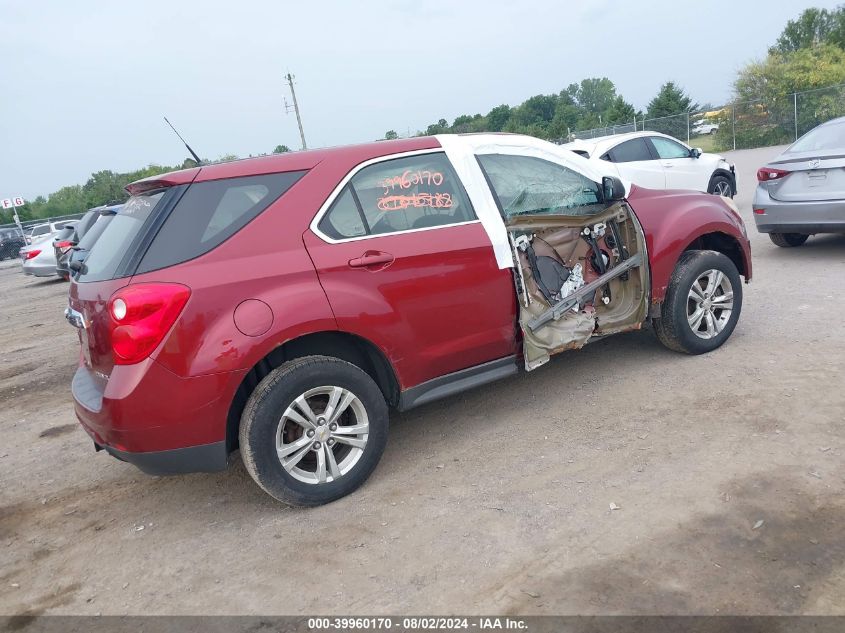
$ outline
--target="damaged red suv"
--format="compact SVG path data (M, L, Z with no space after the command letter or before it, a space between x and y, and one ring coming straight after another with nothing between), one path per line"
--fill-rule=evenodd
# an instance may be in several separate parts
M720 347L733 332L742 306L742 279L751 279L750 249L743 223L731 200L694 192L644 190L596 172L593 164L552 144L521 135L484 135L425 137L264 157L183 170L130 184L131 198L114 218L73 279L66 316L78 329L82 354L72 385L76 414L97 447L152 474L223 470L237 448L254 480L274 498L293 504L320 505L352 492L372 474L386 446L389 408L403 410L545 364L553 354L651 323L664 346L694 355Z

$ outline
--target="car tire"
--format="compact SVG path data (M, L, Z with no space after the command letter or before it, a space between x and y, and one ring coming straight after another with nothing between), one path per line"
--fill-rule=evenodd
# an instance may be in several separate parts
M386 445L388 430L388 410L383 394L370 376L352 363L325 356L308 356L286 362L263 379L251 395L244 410L239 431L240 450L246 469L259 486L275 499L291 505L316 506L331 502L352 492L365 482L378 464ZM336 414L324 415L334 399ZM350 429L367 430L353 434Z
M660 318L653 319L653 325L658 338L663 345L672 350L689 354L702 354L718 348L730 337L737 323L742 307L742 286L740 276L734 263L722 253L706 250L683 252L673 272L661 310Z
M810 235L798 233L769 233L770 240L777 246L786 248L793 247L797 247L803 245Z
M716 175L711 180L708 192L711 194L724 196L732 198L733 196L733 189L730 180L726 176L720 175Z

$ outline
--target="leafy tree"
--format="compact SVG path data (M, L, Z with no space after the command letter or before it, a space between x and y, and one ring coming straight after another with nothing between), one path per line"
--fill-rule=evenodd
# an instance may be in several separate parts
M721 125L716 140L720 147L728 147L733 127L736 134L737 147L754 147L791 142L795 132L795 92L804 93L798 95L798 133L802 134L822 122L845 114L845 90L835 87L825 91L816 89L845 83L845 50L831 44L823 44L787 53L770 54L765 60L751 63L740 71L734 85L735 93L735 111L733 121L729 113L723 114L723 119L728 125Z
M276 146L273 150L272 154L280 154L290 152L291 150L287 145L281 144Z
M425 132L426 135L433 135L446 133L450 131L448 122L444 119L440 118L437 123L430 124L427 128Z
M384 136L385 141L386 140L394 140L399 138L398 135L396 131L391 129L386 132Z
M615 85L606 77L584 79L578 84L570 84L566 91L574 100L580 108L589 113L603 116L612 106L617 96Z
M492 108L486 117L488 130L494 132L499 132L503 130L511 115L511 107L505 104L503 104Z
M770 54L789 53L826 43L845 48L845 6L841 6L832 11L816 8L807 8L797 19L789 21L774 46L770 50Z

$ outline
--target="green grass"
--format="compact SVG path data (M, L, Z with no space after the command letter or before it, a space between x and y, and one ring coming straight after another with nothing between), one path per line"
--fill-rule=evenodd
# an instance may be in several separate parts
M695 137L691 137L689 144L692 147L696 147L700 148L705 152L714 152L715 135L702 135Z

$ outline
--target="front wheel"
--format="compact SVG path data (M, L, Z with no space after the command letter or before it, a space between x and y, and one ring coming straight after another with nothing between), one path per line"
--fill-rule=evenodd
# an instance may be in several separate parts
M710 185L709 193L732 198L733 196L733 190L729 179L725 176L716 176L712 181Z
M776 245L780 247L797 247L803 245L810 235L797 233L769 233L770 240Z
M327 503L349 494L363 484L378 464L386 444L388 428L388 412L384 397L372 378L358 367L342 360L323 356L309 356L286 362L263 379L249 399L242 416L239 434L241 454L245 465L252 478L271 496L290 505L313 506Z
M654 327L659 340L670 349L689 354L699 354L711 351L719 347L729 338L737 323L742 305L742 288L740 276L734 263L724 254L714 251L686 251L681 257L672 275L661 310L661 317L654 320Z

